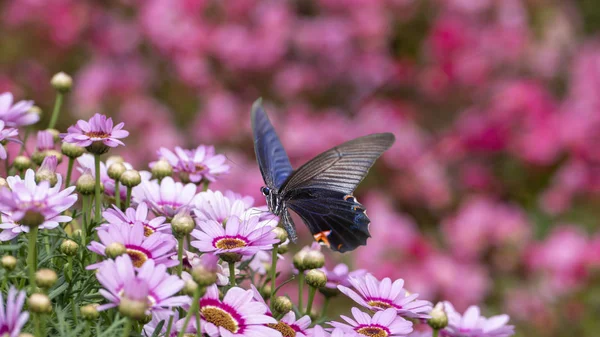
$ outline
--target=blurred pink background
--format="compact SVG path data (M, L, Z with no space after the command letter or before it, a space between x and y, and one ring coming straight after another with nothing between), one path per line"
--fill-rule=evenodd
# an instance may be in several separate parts
M120 154L141 169L156 158L158 147L213 145L228 157L233 172L222 178L214 188L230 189L259 198L262 181L254 159L250 131L249 112L252 101L261 96L295 167L337 143L373 132L392 131L398 139L359 188L356 195L368 208L373 238L353 255L333 257L357 268L367 268L377 276L404 277L408 289L429 300L450 299L460 311L470 304L483 303L488 313L508 312L520 336L595 336L599 330L600 292L600 235L597 230L600 207L600 3L592 1L507 0L264 0L126 0L107 2L67 0L13 0L0 3L0 92L10 91L19 99L33 99L45 111L41 125L47 125L55 94L48 81L59 70L73 75L75 85L58 125L63 132L74 121L100 111L124 122L132 133Z

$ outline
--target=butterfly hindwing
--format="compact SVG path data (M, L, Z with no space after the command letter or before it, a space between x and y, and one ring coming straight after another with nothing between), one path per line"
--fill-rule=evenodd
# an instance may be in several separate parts
M335 191L323 189L300 189L294 191L292 197L286 201L287 206L300 216L311 232L315 240L328 246L333 250L343 252L352 250L361 245L365 245L370 235L368 230L370 221L366 214L365 208L351 195Z
M267 186L278 189L293 171L288 157L273 127L261 105L261 100L259 99L252 106L251 118L254 137L254 146L257 160L264 180Z
M392 145L395 139L392 133L381 133L368 135L349 141L324 152L314 158L292 173L282 186L280 194L284 195L296 189L305 188L325 189L339 192L345 195L352 194L357 185L362 181L377 158Z

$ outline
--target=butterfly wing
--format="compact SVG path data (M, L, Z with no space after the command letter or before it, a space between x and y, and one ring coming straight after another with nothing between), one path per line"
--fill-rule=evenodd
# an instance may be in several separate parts
M377 158L392 145L395 139L393 135L389 133L364 136L337 146L319 155L292 173L288 179L281 188L280 193L286 205L300 216L310 229L315 239L341 252L355 249L358 245L364 245L369 235L368 228L370 221L363 206L355 200L352 194L357 185L362 181Z
M254 138L254 147L257 160L262 175L266 185L272 188L279 188L293 171L288 157L269 119L261 105L261 99L257 99L252 106L251 119Z

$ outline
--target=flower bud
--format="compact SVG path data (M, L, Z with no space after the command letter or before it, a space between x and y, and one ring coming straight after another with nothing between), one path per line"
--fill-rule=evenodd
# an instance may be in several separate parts
M31 156L31 160L37 165L41 165L41 164L46 156L46 152L45 151L41 152L35 151Z
M286 254L289 250L289 246L288 244L285 244L278 246L277 250L278 254Z
M19 156L18 156L14 159L13 164L16 169L21 172L26 170L31 167L32 163L31 159L25 156L21 155Z
M224 253L223 253L218 256L224 261L230 263L235 263L241 261L242 257L242 255L237 253L230 252Z
M76 183L76 191L85 196L94 194L95 190L95 178L89 173L83 173L78 179Z
M193 296L198 287L198 284L194 281L190 279L189 279L185 281L184 287L182 291L185 295L192 296Z
M51 133L50 134L52 135L54 142L56 142L60 141L60 133L57 129L53 129L49 128L44 131Z
M447 315L445 311L444 305L442 302L438 302L429 315L432 317L427 320L428 325L435 330L440 330L444 328L448 325L448 319Z
M141 182L141 176L138 171L134 170L127 170L121 175L120 179L124 186L129 187L134 187L140 184Z
M302 249L295 254L293 258L293 263L295 267L296 268L301 271L308 269L304 267L304 259L307 254L307 250L303 249Z
M325 273L323 271L315 269L311 269L306 275L306 283L310 286L316 288L321 288L325 286L327 282L327 278Z
M92 321L98 319L99 315L99 313L97 309L98 304L90 304L83 306L80 308L80 312L83 318L88 321Z
M82 231L81 229L77 229L73 231L72 236L75 239L79 241L81 241L82 237Z
M317 250L309 250L303 260L304 262L304 267L307 269L315 269L323 267L325 262L325 258L322 252L321 252Z
M91 153L97 155L101 155L109 151L110 147L107 145L102 142L104 141L93 141L90 145L86 146L86 150Z
M71 143L63 142L61 146L61 152L66 156L72 159L78 158L84 154L85 150L84 148Z
M185 184L191 183L191 181L188 173L186 172L180 172L179 174L179 178L182 183Z
M29 210L27 210L23 218L21 220L21 224L30 227L36 227L44 223L45 219L45 217L40 213L35 211Z
M35 115L41 116L43 112L41 108L39 106L33 105L28 111L28 113L37 114Z
M216 270L212 270L202 265L197 265L192 268L191 273L193 279L196 284L201 287L205 287L209 286L213 284L217 281L217 275Z
M335 297L341 293L338 288L332 288L325 286L326 287L319 288L319 291L324 297L329 298Z
M7 188L9 187L7 182L4 178L0 177L0 188L7 187Z
M79 246L75 241L68 239L66 239L61 243L60 248L61 253L68 256L73 256L77 254L79 247Z
M146 311L148 307L147 301L143 300L137 300L124 297L121 301L119 305L119 312L123 315L129 318L139 321L143 319L146 315Z
M118 155L112 155L107 158L107 163L125 163L125 161L123 157Z
M120 179L123 174L127 169L123 163L121 162L115 162L108 167L107 173L109 177L115 180L120 180Z
M34 293L29 297L28 301L29 311L35 313L39 314L46 313L50 313L52 310L51 302L48 296L44 294L38 293Z
M48 289L52 287L56 282L57 280L57 276L56 272L50 269L41 269L36 272L35 277L35 282L37 286L43 289Z
M278 245L279 244L281 244L285 242L288 238L288 234L286 230L280 227L275 227L273 230L274 234L275 232L276 237L279 241Z
M270 284L265 284L260 290L261 297L266 300L268 300L270 297L272 288Z
M2 257L1 261L2 267L8 271L11 271L15 269L16 268L17 260L14 256L10 255L6 255Z
M127 251L126 247L122 244L117 242L114 242L105 247L105 252L106 256L110 258L114 259L119 256L125 254Z
M53 187L57 182L58 181L56 173L50 170L44 169L39 169L35 174L35 180L38 184L42 181L47 181L49 182L51 187Z
M279 296L274 299L273 300L273 307L277 313L281 314L285 314L292 310L293 306L293 305L290 299L286 296Z
M56 90L61 93L65 93L70 91L72 87L73 83L72 77L63 72L59 72L52 77L51 82L52 87Z
M152 177L159 180L163 178L168 176L172 176L173 172L173 168L169 162L163 159L161 159L155 163L151 169Z
M21 333L17 336L20 337L35 337L35 336L29 333Z
M139 320L141 325L144 325L150 323L152 320L152 314L146 314L143 318Z
M173 233L177 238L181 238L191 233L194 229L196 224L190 215L183 212L175 215L171 222L171 225Z

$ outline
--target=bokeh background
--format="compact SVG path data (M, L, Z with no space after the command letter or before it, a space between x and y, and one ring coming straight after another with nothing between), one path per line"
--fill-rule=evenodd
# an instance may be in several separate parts
M124 122L132 134L120 154L141 169L157 157L157 148L213 144L228 157L233 171L215 186L259 197L261 178L254 160L250 131L249 112L252 101L261 96L295 167L337 143L368 133L390 131L398 137L395 146L385 154L356 193L369 210L373 238L355 254L331 257L383 277L405 278L408 288L429 300L450 299L461 310L471 304L483 304L486 314L509 313L519 336L596 336L600 328L600 234L598 230L600 199L600 2L593 0L565 1L535 0L167 0L80 1L76 0L13 0L0 2L0 92L10 91L19 99L34 99L44 110L42 125L48 121L55 94L48 83L53 74L62 70L74 76L75 85L58 125L62 131L75 120L99 111Z

